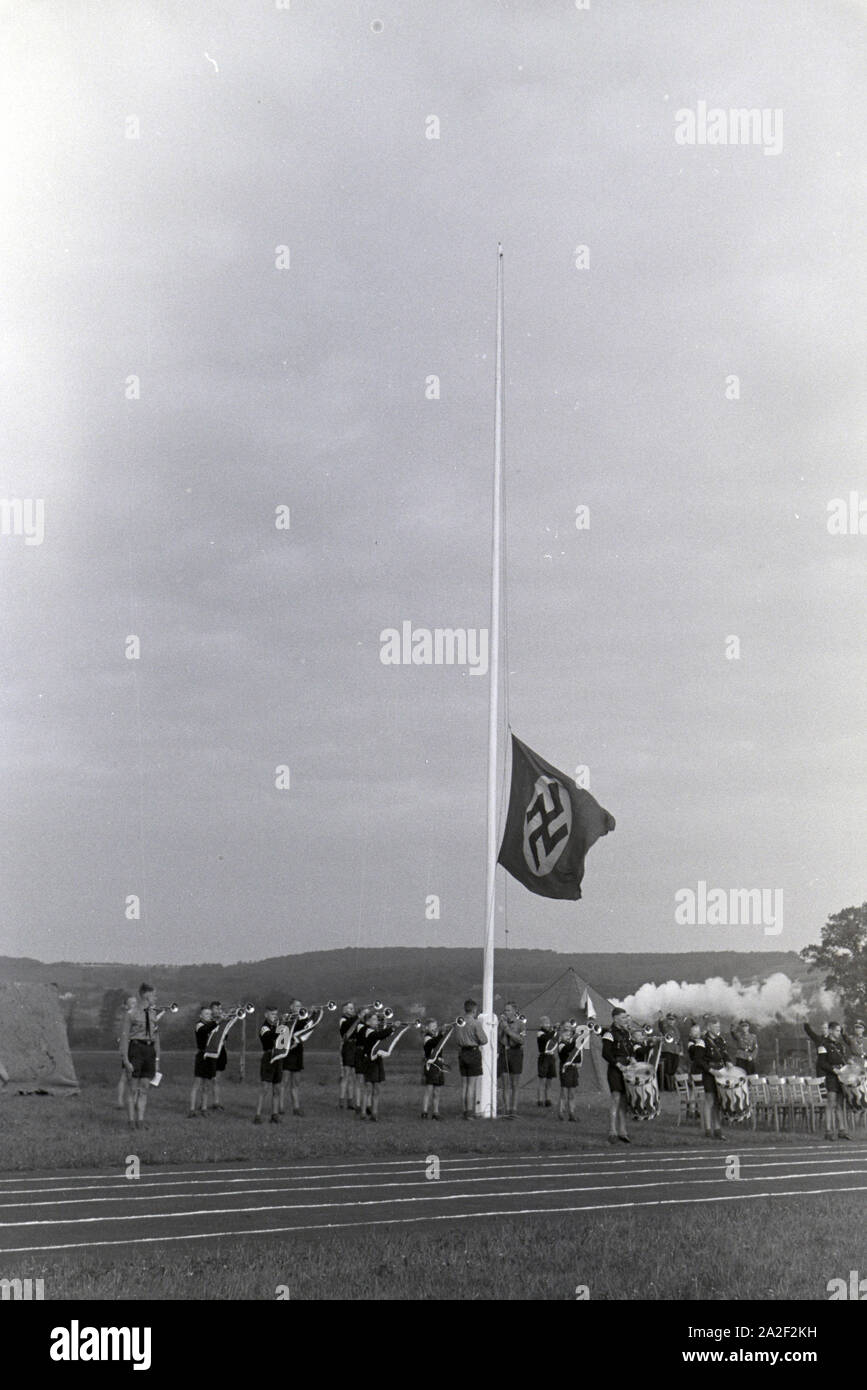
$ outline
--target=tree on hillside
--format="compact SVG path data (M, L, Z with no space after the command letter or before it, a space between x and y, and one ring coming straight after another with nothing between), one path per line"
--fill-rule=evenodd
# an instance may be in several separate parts
M867 1015L867 901L859 907L849 907L831 915L822 930L821 944L809 944L799 953L808 964L825 971L824 985L842 997L848 1021Z

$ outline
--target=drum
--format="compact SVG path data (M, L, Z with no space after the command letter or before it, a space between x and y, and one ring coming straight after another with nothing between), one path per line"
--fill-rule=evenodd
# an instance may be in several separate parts
M849 1062L837 1072L840 1085L846 1103L852 1110L859 1111L867 1109L867 1071L857 1062Z
M654 1119L658 1115L660 1106L658 1086L654 1068L647 1062L630 1061L623 1070L623 1074L628 1108L635 1119L642 1120Z
M728 1065L714 1073L720 1112L733 1123L740 1123L750 1118L751 1110L748 1076L743 1069L733 1065Z

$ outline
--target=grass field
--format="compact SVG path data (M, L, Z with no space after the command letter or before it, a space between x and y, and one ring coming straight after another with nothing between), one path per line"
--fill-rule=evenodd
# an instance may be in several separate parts
M252 1125L258 1086L252 1078L243 1086L231 1080L224 1084L224 1113L189 1121L187 1114L192 1065L190 1054L163 1054L164 1080L150 1098L147 1129L131 1132L114 1099L119 1064L114 1053L82 1053L75 1058L82 1093L75 1098L11 1097L0 1102L0 1171L37 1171L50 1168L103 1168L120 1165L131 1151L147 1164L327 1158L337 1155L382 1157L427 1152L433 1142L441 1155L535 1151L560 1152L601 1146L607 1133L607 1097L586 1091L580 1098L578 1123L558 1122L556 1108L542 1111L535 1106L535 1078L522 1092L522 1111L516 1121L464 1123L460 1117L458 1078L451 1072L442 1097L443 1120L436 1125L419 1121L420 1095L415 1058L390 1058L379 1122L374 1126L338 1109L333 1055L311 1053L302 1084L302 1119L286 1115L281 1126ZM677 1128L675 1096L664 1095L662 1115L654 1122L631 1125L633 1147L684 1147L704 1143L695 1124ZM768 1131L737 1126L731 1132L739 1147L768 1142Z
M270 1300L283 1285L292 1300L386 1299L575 1300L577 1285L588 1286L590 1300L826 1300L828 1280L866 1269L863 1194L787 1203L749 1203L749 1211L696 1208L689 1210L510 1218L491 1226L421 1232L351 1231L317 1236L268 1236L199 1242L193 1247L152 1247L145 1256L117 1257L102 1251L61 1253L47 1261L41 1256L3 1256L3 1278L44 1278L46 1300L119 1299Z

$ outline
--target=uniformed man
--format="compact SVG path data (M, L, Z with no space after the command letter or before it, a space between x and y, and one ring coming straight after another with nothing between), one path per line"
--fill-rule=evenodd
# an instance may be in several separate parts
M703 1086L703 1123L705 1136L720 1140L723 1138L715 1072L729 1064L729 1054L721 1031L719 1017L706 1015L706 1031L690 1046L690 1054L694 1065L701 1074Z
M627 1113L626 1090L622 1072L624 1067L631 1061L637 1059L644 1050L638 1048L633 1037L633 1026L626 1010L616 1006L612 1011L612 1018L608 1029L602 1033L602 1053L607 1065L607 1078L610 1094L608 1143L631 1142L627 1133L626 1119Z
M143 1128L149 1089L159 1069L160 1056L159 1027L156 1006L156 992L150 984L141 983L134 1007L125 1014L121 1031L120 1050L121 1061L128 1076L128 1118L130 1128Z
M732 1026L731 1034L735 1044L734 1055L735 1065L745 1070L749 1076L757 1073L758 1038L751 1030L749 1020L741 1019L737 1024Z
M855 1021L851 1034L843 1034L844 1040L853 1058L858 1060L863 1064L867 1063L867 1037L865 1037L865 1025L861 1019Z
M825 1034L818 1042L817 1051L816 1074L825 1081L827 1097L825 1109L825 1140L832 1141L837 1138L851 1140L846 1130L841 1088L838 1073L847 1061L847 1049L843 1039L840 1022L829 1020Z
M678 1069L682 1050L680 1032L676 1016L670 1012L664 1018L660 1016L657 1023L658 1031L662 1038L659 1058L658 1081L660 1091L671 1091L675 1089L674 1077Z

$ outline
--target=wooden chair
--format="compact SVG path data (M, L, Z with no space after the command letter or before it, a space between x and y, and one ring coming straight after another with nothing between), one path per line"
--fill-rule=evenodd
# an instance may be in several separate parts
M693 1120L697 1122L700 1118L696 1101L694 1088L691 1084L691 1078L683 1073L675 1073L674 1078L675 1088L679 1104L678 1118L677 1123L678 1127L684 1122L688 1123Z
M767 1090L767 1105L768 1113L773 1115L774 1130L779 1133L781 1126L780 1121L782 1116L783 1128L785 1127L786 1105L785 1089L782 1081L776 1077L768 1077L765 1082Z
M769 1102L766 1078L755 1075L749 1075L748 1083L751 1111L751 1126L755 1130L759 1122L766 1123L769 1115Z
M796 1076L791 1076L784 1079L784 1092L787 1110L794 1130L797 1121L799 1118L805 1128L809 1124L807 1097L804 1077Z
M820 1122L824 1122L824 1117L827 1101L827 1093L824 1081L815 1077L808 1077L806 1081L806 1100L811 1131L815 1132Z

